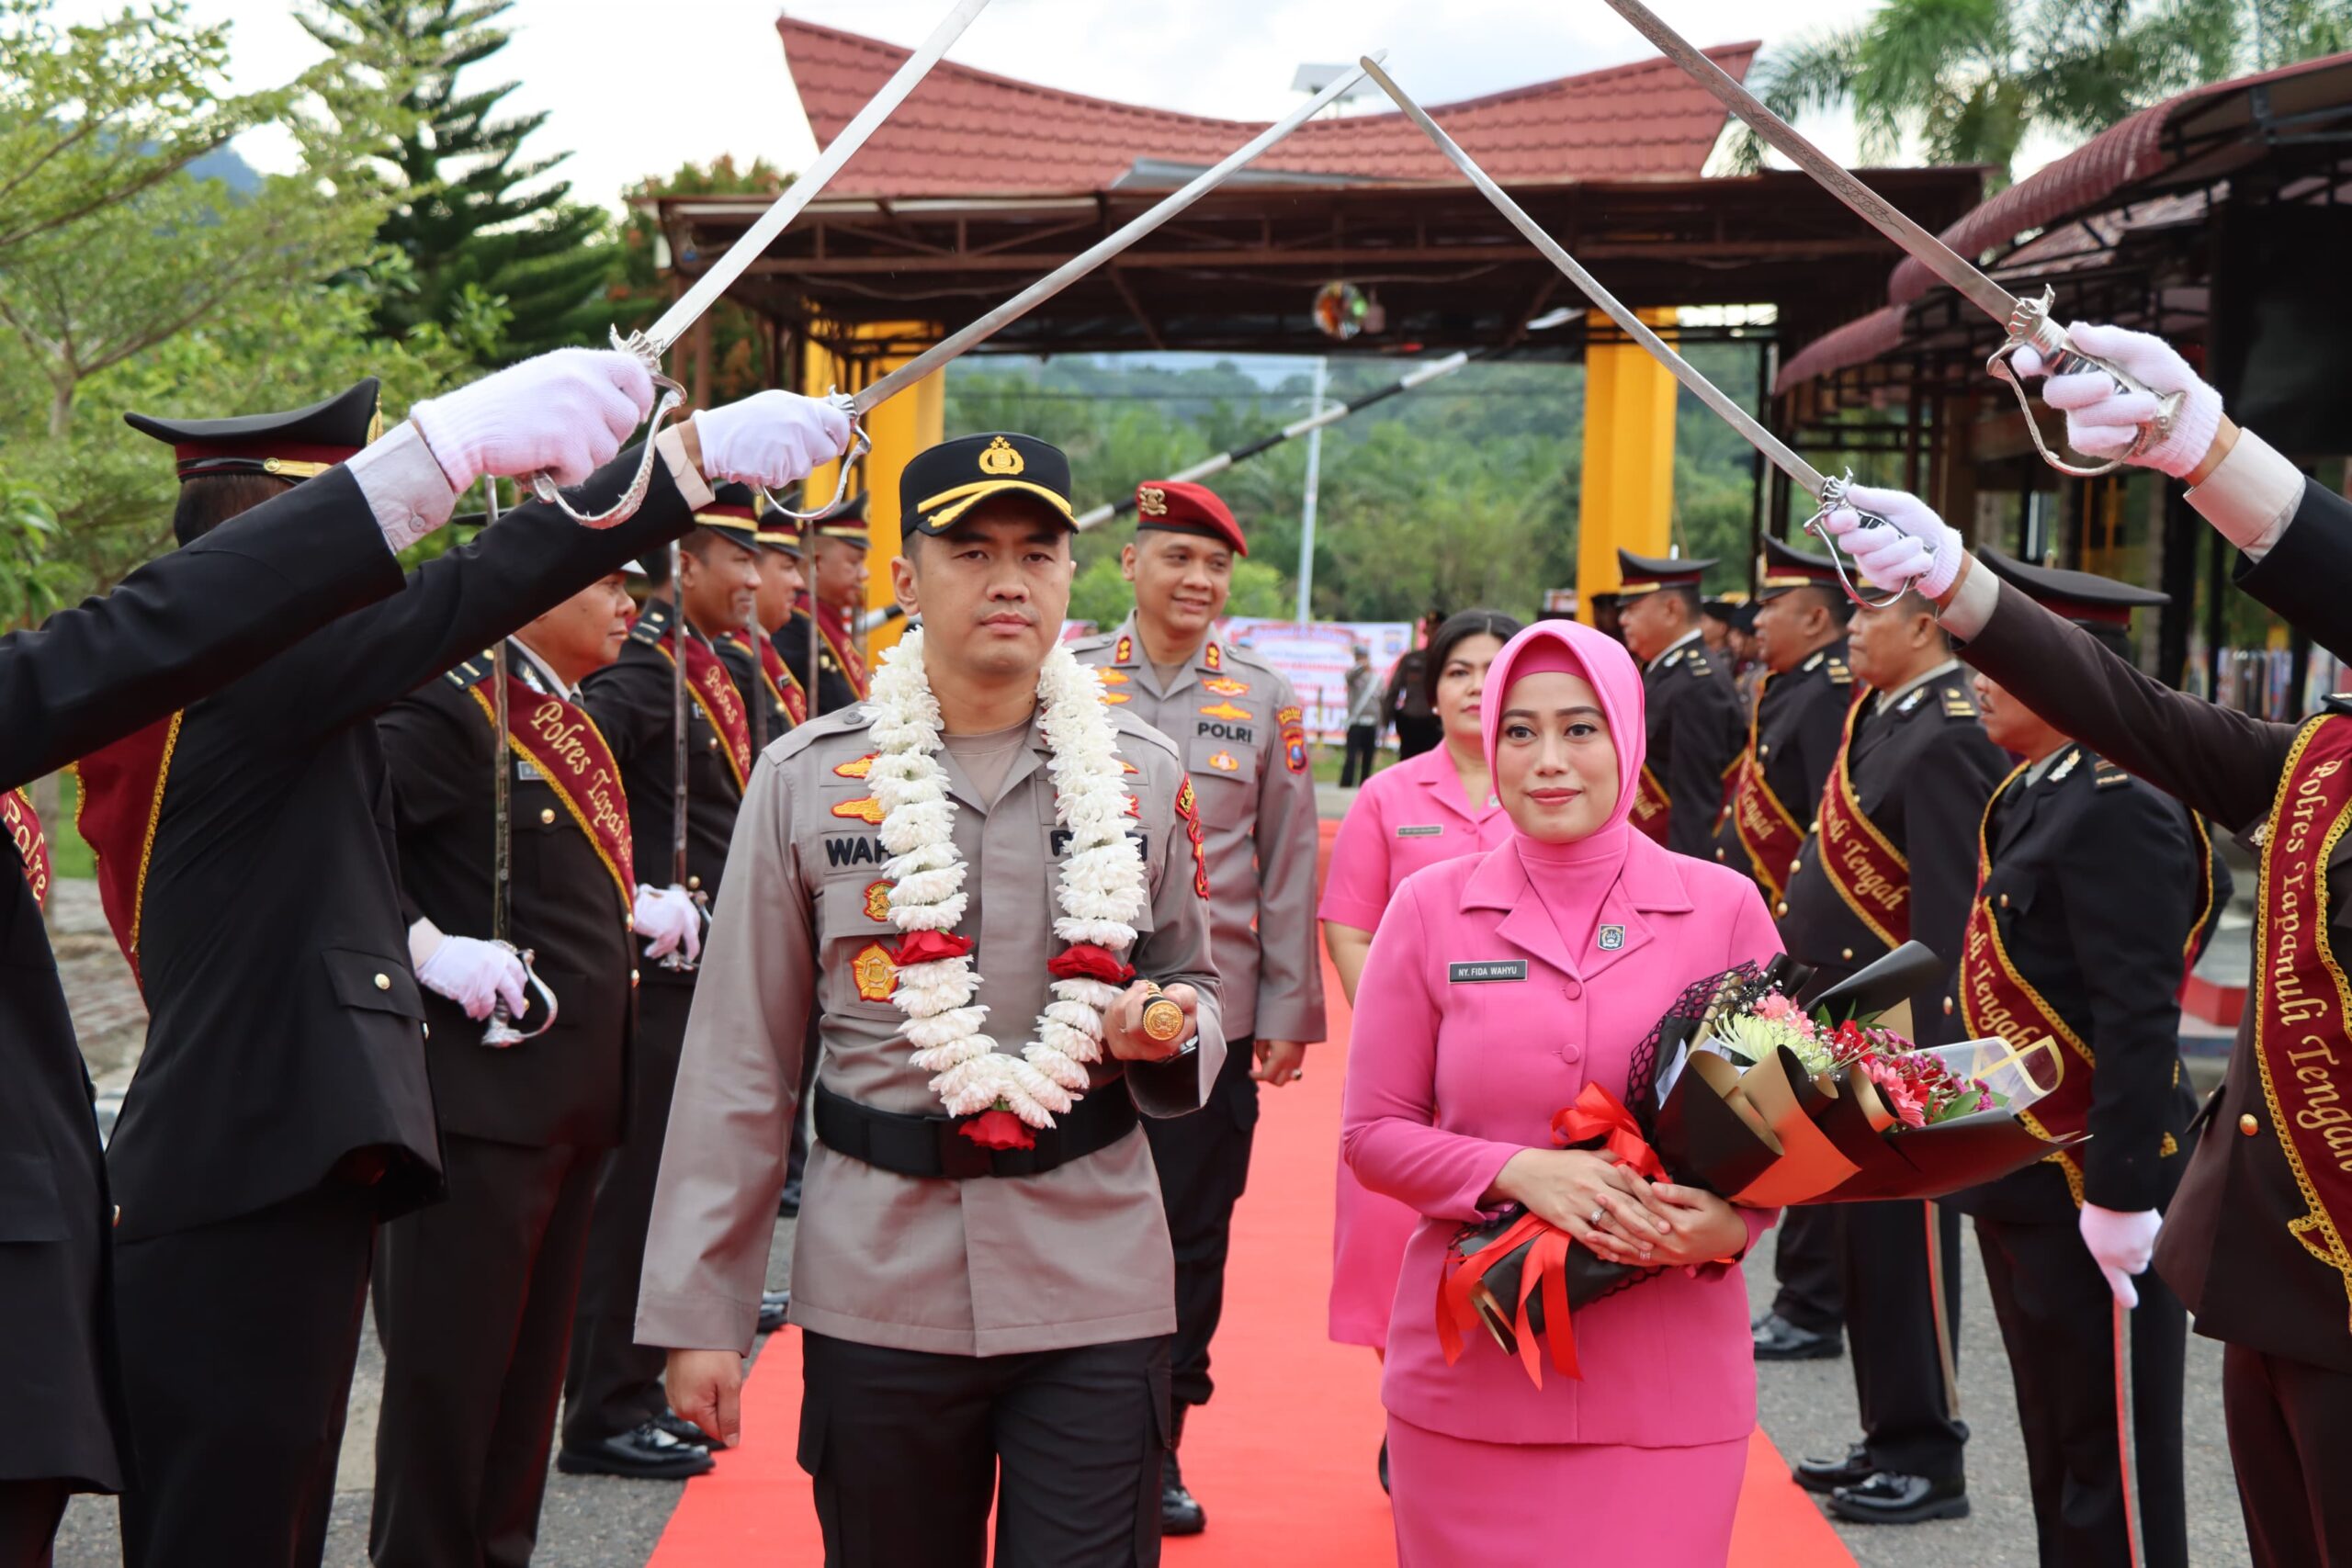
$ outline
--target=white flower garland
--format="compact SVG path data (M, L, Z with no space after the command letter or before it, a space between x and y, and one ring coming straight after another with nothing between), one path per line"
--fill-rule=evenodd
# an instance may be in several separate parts
M953 1115L968 1115L1001 1105L1032 1127L1049 1128L1089 1088L1088 1065L1101 1060L1104 1013L1120 988L1091 979L1056 979L1035 1039L1013 1056L980 1030L988 1010L975 1001L978 979L966 955L900 966L895 991L916 1066L933 1074L929 1086ZM1048 653L1037 683L1057 820L1072 836L1058 880L1055 934L1065 943L1092 942L1125 959L1147 894L1142 856L1125 829L1130 801L1098 674L1058 645ZM892 921L901 932L952 932L967 912L966 866L952 840L955 804L940 762L942 716L922 662L923 632L915 627L882 656L866 705L877 753L866 781L884 815L880 829Z

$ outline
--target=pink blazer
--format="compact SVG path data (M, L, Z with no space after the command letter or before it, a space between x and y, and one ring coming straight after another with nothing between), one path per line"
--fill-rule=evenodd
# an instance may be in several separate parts
M1728 868L1675 854L1634 832L1621 875L1606 897L1589 952L1569 953L1521 864L1516 839L1482 856L1444 863L1407 879L1378 927L1357 999L1354 1029L1374 1046L1352 1055L1345 1091L1344 1156L1365 1186L1400 1199L1423 1215L1408 1247L1391 1320L1382 1399L1400 1417L1439 1433L1492 1442L1684 1446L1743 1438L1756 1425L1755 1380L1747 1295L1738 1269L1668 1272L1577 1312L1580 1382L1546 1369L1542 1391L1487 1338L1473 1338L1457 1365L1446 1366L1433 1325L1442 1256L1460 1224L1481 1218L1480 1199L1519 1149L1552 1146L1548 1120L1592 1080L1623 1095L1633 1051L1687 985L1744 960L1766 960L1781 947L1755 884ZM1524 981L1457 980L1453 964L1525 960ZM1751 1241L1774 1216L1748 1212ZM1623 927L1622 945L1601 951L1610 926Z
M1374 773L1352 801L1334 841L1318 917L1370 932L1377 930L1391 895L1408 875L1426 866L1491 849L1512 835L1511 821L1498 805L1468 802L1447 750L1442 745Z

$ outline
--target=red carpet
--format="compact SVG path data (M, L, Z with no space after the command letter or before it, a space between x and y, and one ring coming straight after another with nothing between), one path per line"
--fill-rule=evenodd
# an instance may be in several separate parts
M1362 1348L1335 1346L1324 1338L1342 1057L1350 1014L1327 964L1332 1043L1311 1049L1305 1080L1264 1096L1249 1191L1238 1213L1226 1316L1214 1350L1218 1397L1193 1416L1186 1432L1184 1473L1212 1519L1205 1535L1166 1544L1170 1563L1374 1568L1395 1562L1387 1509L1374 1471L1383 1424L1374 1357ZM799 1373L797 1334L790 1329L771 1339L756 1363L744 1393L743 1447L722 1456L716 1472L688 1483L650 1568L814 1567L823 1557L808 1482L794 1460ZM1760 1430L1754 1438L1732 1559L1733 1568L1836 1568L1854 1562L1811 1502L1789 1482L1786 1464Z

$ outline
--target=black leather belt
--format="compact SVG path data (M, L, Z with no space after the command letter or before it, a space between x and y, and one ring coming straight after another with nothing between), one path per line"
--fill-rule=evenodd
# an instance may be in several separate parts
M1035 1176L1112 1145L1136 1128L1139 1118L1123 1083L1112 1079L1088 1094L1050 1129L1034 1130L1035 1148L994 1150L984 1148L959 1132L967 1118L896 1113L864 1105L834 1092L821 1083L815 1086L814 1120L818 1138L834 1151L896 1174L921 1179L961 1179Z

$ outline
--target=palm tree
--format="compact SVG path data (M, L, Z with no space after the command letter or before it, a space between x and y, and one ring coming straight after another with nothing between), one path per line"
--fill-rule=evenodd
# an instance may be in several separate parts
M1803 38L1760 61L1750 85L1781 115L1850 107L1864 163L1894 162L1912 144L1931 163L1989 164L1996 186L2007 184L2019 145L2036 129L2086 136L2173 93L2243 71L2264 69L2352 46L2352 0L1891 0L1860 23ZM1760 164L1761 143L1743 128L1730 149L1735 165L1750 171Z

